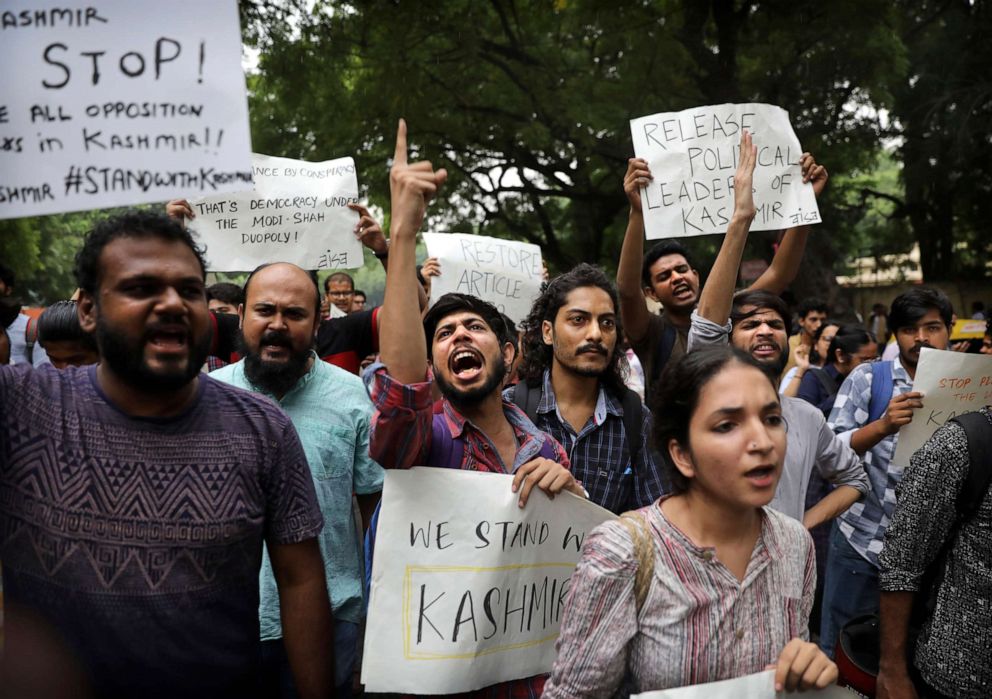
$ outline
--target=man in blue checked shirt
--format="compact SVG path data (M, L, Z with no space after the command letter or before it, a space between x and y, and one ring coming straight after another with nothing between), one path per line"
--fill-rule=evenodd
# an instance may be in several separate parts
M840 388L829 421L830 427L860 455L868 473L871 487L864 500L855 504L836 521L832 532L825 574L820 644L823 651L833 657L839 631L851 619L866 614L877 614L879 609L878 558L883 546L884 536L896 505L895 491L907 464L892 464L899 428L912 421L915 411L922 406L921 394L912 390L920 350L924 347L947 349L953 310L950 301L940 290L916 287L893 300L889 316L889 325L895 333L900 355L891 362L864 363L852 371Z
M581 263L570 271L553 279L536 302L524 323L523 362L519 370L521 382L506 389L503 396L524 409L539 428L554 437L568 451L574 477L581 482L593 502L618 514L651 504L664 492L656 455L649 446L651 415L636 393L624 386L625 356L620 347L622 329L616 289L600 268Z

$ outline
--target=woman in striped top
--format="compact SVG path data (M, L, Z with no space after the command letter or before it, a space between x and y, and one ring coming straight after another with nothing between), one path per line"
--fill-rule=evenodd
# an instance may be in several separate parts
M801 524L765 507L774 494L786 449L786 428L774 382L749 355L726 346L697 351L665 370L653 401L655 446L665 455L671 494L638 511L640 525L630 528L618 520L599 526L586 541L580 562L572 578L557 645L558 655L544 698L611 697L627 677L631 689L642 692L734 678L776 666L776 689L822 688L837 681L837 667L807 637L807 623L816 582L812 541ZM639 567L643 577L634 585Z

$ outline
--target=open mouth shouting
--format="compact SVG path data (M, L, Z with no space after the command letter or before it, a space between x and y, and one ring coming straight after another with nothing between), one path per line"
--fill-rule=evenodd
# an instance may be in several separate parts
M186 355L190 344L190 330L184 325L176 324L158 325L146 332L146 344L158 354L171 355Z
M774 343L769 341L761 341L752 346L751 351L752 356L759 361L774 360L780 356L782 351L780 347Z
M744 473L745 478L755 487L761 489L771 488L775 484L776 468L774 465L763 465L758 467L751 469Z
M678 282L673 289L673 294L674 298L680 301L690 301L694 296L694 292L689 284L685 282Z
M449 367L453 376L457 379L464 382L471 382L480 376L482 372L484 364L483 355L474 349L462 347L453 352L449 360Z

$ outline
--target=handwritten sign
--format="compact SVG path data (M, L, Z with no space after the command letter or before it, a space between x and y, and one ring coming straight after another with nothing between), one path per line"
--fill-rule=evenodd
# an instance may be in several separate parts
M233 0L209 2L182 0L167 3L67 0L54 4L28 0L6 0L0 9L0 127L0 219L162 201L181 195L239 190L251 187L249 128L237 4Z
M632 695L630 699L775 699L789 695L776 693L774 687L774 669L733 679L659 691L653 691ZM817 699L852 699L855 695L848 690L836 685L821 690L813 691L807 690L803 696L811 696Z
M438 258L441 266L441 276L433 278L431 295L434 302L445 293L454 292L473 295L491 303L517 323L525 319L539 293L542 280L542 260L540 248L532 244L475 235L425 233L423 237L429 255Z
M596 526L615 517L612 513L567 492L551 500L535 489L523 510L511 490L512 476L433 468L416 468L409 471L387 471L374 555L362 679L369 692L407 692L428 695L470 691L497 683L550 672L555 656L554 648L570 578L586 536Z
M189 224L207 246L208 266L211 271L250 271L262 263L276 261L291 262L307 270L346 269L360 267L364 262L361 244L352 231L360 216L346 206L359 200L355 163L350 157L317 163L253 154L252 165L255 187L253 191L189 200L196 216Z
M799 161L802 151L785 110L768 104L723 104L649 116L630 120L635 155L648 161L654 179L641 192L647 239L693 236L725 232L734 208L734 176L739 160L741 130L748 130L753 136L758 152L753 184L756 214L751 230L776 230L821 221L812 185L803 183Z
M922 407L914 412L913 420L900 429L893 464L904 468L909 465L911 456L931 437L936 430L952 418L963 413L977 410L984 406L992 403L992 356L922 348L912 389L923 394Z

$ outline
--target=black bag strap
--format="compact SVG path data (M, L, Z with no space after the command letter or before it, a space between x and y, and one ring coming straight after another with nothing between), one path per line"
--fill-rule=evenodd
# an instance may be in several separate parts
M512 402L523 410L532 423L537 424L537 411L543 390L543 386L529 386L526 381L520 380L514 387L512 395Z
M834 396L838 393L839 387L834 378L823 369L816 367L810 367L809 371L812 373L826 393L830 396Z
M639 452L642 444L643 434L643 404L639 395L634 391L628 388L622 398L623 422L626 436L628 440L628 449L632 465L636 456Z
M961 524L970 520L978 510L992 482L992 425L984 412L977 411L962 414L953 418L965 431L968 443L969 459L969 469L957 503L957 522Z
M639 395L627 388L621 400L623 415L622 417L626 435L629 441L628 449L632 463L639 451L642 441L643 429L643 405ZM512 402L524 411L532 422L537 424L537 410L543 391L543 386L529 386L523 379L514 386L512 394Z
M664 368L667 364L672 354L677 337L677 331L673 325L666 323L662 333L662 337L655 355L652 366L650 379L648 383L648 387L653 386L660 376Z

